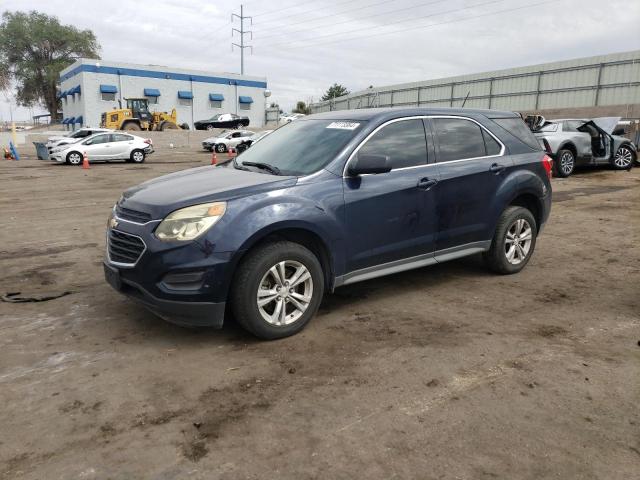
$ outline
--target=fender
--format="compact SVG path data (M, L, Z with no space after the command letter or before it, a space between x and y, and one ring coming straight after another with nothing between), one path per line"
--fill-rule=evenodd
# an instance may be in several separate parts
M554 158L560 150L566 148L571 150L576 153L575 154L577 160L577 158L579 153L576 146L570 141L565 141L557 148L553 154Z

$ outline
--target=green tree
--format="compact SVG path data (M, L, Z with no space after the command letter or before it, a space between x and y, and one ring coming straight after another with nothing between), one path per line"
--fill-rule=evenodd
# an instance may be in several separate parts
M7 87L14 84L17 91L16 99L20 105L27 106L41 105L47 108L53 121L57 115L59 104L56 88L60 71L70 65L77 57L98 58L99 46L95 36L90 30L80 30L73 26L62 25L56 17L33 11L27 13L5 11L0 24L0 72L0 83Z
M334 83L327 91L322 97L321 100L324 101L330 100L350 93L347 88L340 84Z
M303 101L298 101L295 108L292 111L292 113L301 113L307 115L311 113L311 108Z

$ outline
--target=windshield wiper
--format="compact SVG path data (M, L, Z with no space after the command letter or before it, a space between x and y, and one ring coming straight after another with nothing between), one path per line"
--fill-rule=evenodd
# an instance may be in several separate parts
M280 170L279 168L269 164L260 162L242 162L241 165L244 166L251 166L263 169L275 175L280 175Z

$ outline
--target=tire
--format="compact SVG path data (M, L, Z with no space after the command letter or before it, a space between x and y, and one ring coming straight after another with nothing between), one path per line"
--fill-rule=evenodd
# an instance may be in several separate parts
M233 128L237 130L242 129L243 125L244 124L240 123L238 124Z
M184 130L188 130L190 129L189 124L185 123L184 123L180 125L180 128Z
M216 128L212 125L210 124L206 126L206 130L209 131L215 130L213 129Z
M490 249L484 255L485 262L490 269L499 274L512 274L520 272L527 264L534 252L538 233L535 218L529 210L523 207L511 206L505 209L498 221ZM517 243L512 239L517 234Z
M74 151L69 153L66 158L66 163L73 165L82 165L83 159L83 157L81 153L77 152Z
M324 291L324 277L321 265L316 256L301 244L285 241L279 241L258 247L247 255L238 268L231 287L230 297L232 310L237 321L245 329L261 339L269 340L290 336L302 330L315 314L321 302ZM281 288L276 278L276 273L280 279L280 266L284 266L285 282L298 276L305 279L292 288ZM258 297L260 291L273 293ZM258 306L258 298L265 302L262 306ZM308 303L301 300L307 297Z
M557 152L556 158L554 162L554 172L556 176L561 178L565 178L569 176L574 172L575 168L575 156L571 150L566 149L562 149Z
M131 152L130 157L130 161L133 163L144 163L146 155L145 155L144 151L139 149L136 149Z
M160 131L171 130L178 130L179 128L176 124L170 121L164 121L160 123L159 127Z
M215 147L216 152L221 153L223 153L227 151L226 145L221 143L220 144L216 144Z
M127 131L141 131L141 128L139 124L135 122L129 122L125 123L122 128L122 130Z
M614 169L619 170L625 170L631 168L634 163L637 159L637 155L630 146L625 144L619 147L615 155L611 160L611 164Z

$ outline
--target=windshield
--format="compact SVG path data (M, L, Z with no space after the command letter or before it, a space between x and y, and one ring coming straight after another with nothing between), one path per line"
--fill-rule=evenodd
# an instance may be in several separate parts
M550 122L545 124L538 128L535 132L556 132L558 129L558 123L550 123Z
M288 124L274 131L263 138L253 146L238 156L238 165L247 162L254 162L265 163L277 168L285 175L306 175L317 171L326 166L345 145L351 139L363 128L365 122L322 120L305 120Z

